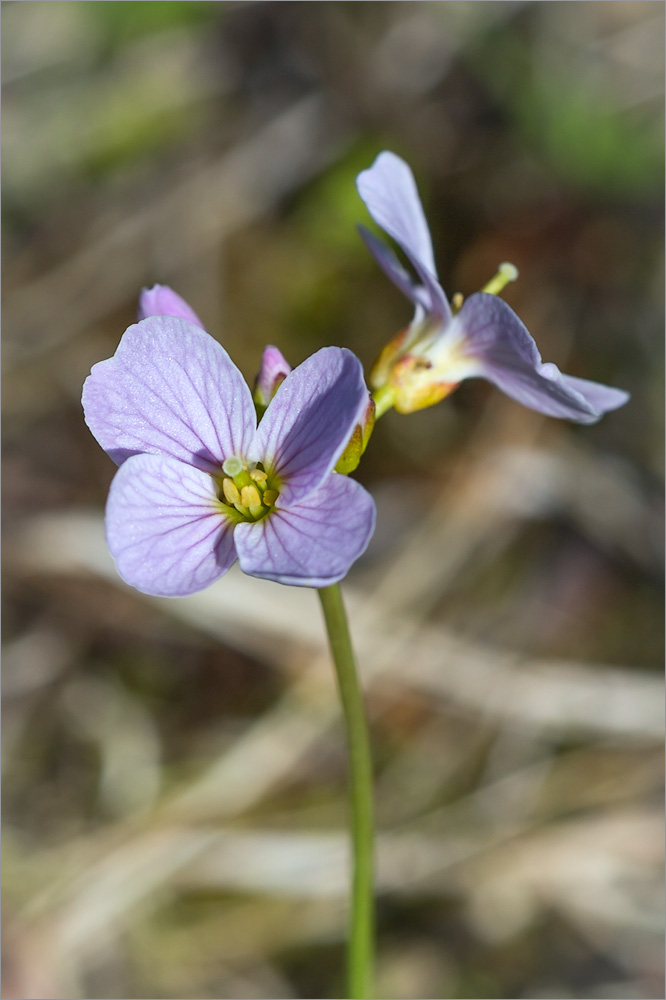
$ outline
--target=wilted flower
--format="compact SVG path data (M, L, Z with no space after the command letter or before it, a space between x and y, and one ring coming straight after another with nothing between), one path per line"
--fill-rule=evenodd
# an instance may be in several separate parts
M125 331L114 357L95 365L83 388L85 419L95 438L120 467L111 485L106 512L107 541L122 579L147 594L178 597L203 589L226 572L237 559L245 573L288 584L323 588L341 579L364 550L374 529L375 508L371 497L358 483L332 471L369 402L360 363L351 352L333 347L320 350L285 377L258 426L251 391L223 347L198 326L174 315L152 315ZM189 307L169 290L156 285L142 302L143 309Z
M518 274L506 264L496 283L467 299L455 314L437 278L430 235L411 170L401 158L386 150L356 179L359 192L375 222L400 246L420 279L415 282L390 249L361 227L361 233L373 256L394 284L416 305L413 322L384 349L369 378L374 389L384 389L398 412L406 413L429 406L447 396L464 378L484 377L520 403L551 416L587 423L596 422L604 413L624 405L630 396L624 391L561 373L555 364L543 363L535 342L520 319L507 304L489 291L498 290Z

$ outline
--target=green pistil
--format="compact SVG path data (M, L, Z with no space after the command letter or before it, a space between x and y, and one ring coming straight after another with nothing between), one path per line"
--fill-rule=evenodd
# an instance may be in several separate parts
M516 281L519 275L518 269L512 263L504 262L499 266L497 274L480 290L485 293L497 295L510 283Z
M279 495L279 481L275 474L268 475L260 465L249 469L235 455L225 461L222 467L222 474L214 476L218 489L218 500L221 512L236 522L245 521L253 522L261 519L269 514Z
M243 471L245 467L241 459L236 456L231 456L224 461L222 467L224 473L232 479Z
M240 458L233 456L225 460L222 467L224 474L232 480L239 490L246 486L251 485L253 481L248 470Z

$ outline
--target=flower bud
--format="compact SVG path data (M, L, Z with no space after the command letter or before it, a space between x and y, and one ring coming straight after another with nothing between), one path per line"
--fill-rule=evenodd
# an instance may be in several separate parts
M255 403L260 411L265 410L281 384L291 371L291 367L277 348L269 345L264 349L261 367L255 382L253 396Z
M188 304L175 292L167 286L155 284L152 288L146 288L142 290L139 301L138 314L138 320L140 321L152 316L170 316L185 320L203 329L203 324Z

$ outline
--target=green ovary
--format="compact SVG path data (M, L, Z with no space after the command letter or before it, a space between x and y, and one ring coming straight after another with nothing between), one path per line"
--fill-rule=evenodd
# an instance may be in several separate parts
M260 520L271 512L279 495L279 481L275 473L266 473L261 462L249 469L238 457L234 456L225 461L220 474L214 476L218 489L218 499L220 511L237 522L244 521L252 522Z

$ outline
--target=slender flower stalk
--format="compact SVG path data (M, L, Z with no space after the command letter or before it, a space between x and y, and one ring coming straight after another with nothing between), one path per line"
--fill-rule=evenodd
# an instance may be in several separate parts
M393 407L395 400L395 392L391 385L385 384L373 392L372 397L375 404L375 419L379 419L383 414Z
M352 879L352 899L348 953L348 997L352 1000L363 1000L372 996L374 943L373 866L373 826L372 764L369 738L363 703L345 610L339 585L335 584L318 590L323 610L332 657L335 667L346 727L349 764L349 793L353 864Z
M146 594L175 597L197 592L218 579L238 560L244 572L278 583L318 588L340 691L348 741L353 865L351 924L348 965L349 998L370 998L374 944L372 771L369 739L348 626L338 583L366 547L374 529L375 507L369 494L345 474L357 466L373 427L375 408L364 382L360 362L349 351L326 347L293 370L275 346L266 348L253 396L225 350L206 333L191 307L166 285L142 292L138 323L127 330L113 358L95 365L84 387L83 402L88 427L119 468L111 486L106 515L107 541L122 579Z

